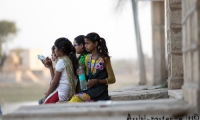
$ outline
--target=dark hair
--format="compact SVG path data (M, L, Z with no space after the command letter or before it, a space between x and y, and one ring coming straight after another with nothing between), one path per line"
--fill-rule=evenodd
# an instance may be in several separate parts
M54 44L51 49L52 49L52 51L53 53L55 49Z
M70 59L73 65L74 73L75 75L76 73L77 68L78 70L78 64L79 66L78 61L78 60L75 54L75 49L70 41L66 38L58 38L55 42L54 44L57 48L58 50L62 50L62 51L65 55L69 56Z
M85 36L84 35L80 35L75 38L73 39L77 42L75 43L79 43L77 44L79 45L83 44L83 50L81 54L78 58L79 60L81 56L85 54L88 54L87 50L85 48L85 41L84 40Z
M52 52L56 58L57 60L58 58L56 55L54 49L55 51L55 46L53 45L51 49L52 49Z
M107 54L109 54L108 49L106 45L106 43L105 39L100 37L97 33L93 32L92 32L88 34L84 37L86 38L94 43L97 42L98 42L98 47L97 45L98 51L100 54L100 55L103 59L107 57L109 58L111 57Z

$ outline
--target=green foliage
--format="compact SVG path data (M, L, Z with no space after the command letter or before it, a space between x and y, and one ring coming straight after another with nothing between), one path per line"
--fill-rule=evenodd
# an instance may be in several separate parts
M166 79L166 82L162 84L163 85L159 88L168 88L168 81Z
M2 54L3 54L2 51L2 45L3 43L9 41L7 40L11 40L14 36L15 34L16 36L17 30L16 26L14 22L6 21L0 21L0 60L1 62Z
M13 35L16 35L17 31L17 30L16 26L14 22L6 21L0 21L0 42L2 43L7 41L9 39L7 38Z

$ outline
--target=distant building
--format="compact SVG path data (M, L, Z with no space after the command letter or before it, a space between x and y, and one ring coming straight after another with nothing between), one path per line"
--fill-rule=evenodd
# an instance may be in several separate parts
M0 73L0 82L16 82L31 81L37 83L38 83L41 81L40 79L46 80L44 79L50 79L50 75L46 72L48 71L37 57L38 54L42 54L44 52L40 49L27 49L25 50L21 50L20 52L15 50L11 50L9 55L8 55L3 63Z

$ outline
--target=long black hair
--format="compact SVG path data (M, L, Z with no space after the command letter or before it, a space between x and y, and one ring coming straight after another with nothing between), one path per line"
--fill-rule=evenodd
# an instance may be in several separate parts
M79 57L78 56L78 61L82 55L87 54L88 54L87 50L85 48L85 41L84 40L85 36L84 35L80 35L75 38L74 39L78 45L84 44L83 45L83 50Z
M97 45L98 51L100 54L100 55L103 59L108 58L109 58L111 57L107 54L109 54L108 49L106 45L106 42L104 38L100 37L97 33L93 32L92 32L88 34L84 37L86 38L94 43L97 42L98 42L98 47Z
M54 44L57 48L58 50L62 50L62 51L65 55L69 56L70 59L73 65L74 70L74 74L76 74L76 70L78 69L78 64L79 66L78 61L78 60L75 54L75 50L71 42L66 38L62 37L63 38L58 38L55 42Z

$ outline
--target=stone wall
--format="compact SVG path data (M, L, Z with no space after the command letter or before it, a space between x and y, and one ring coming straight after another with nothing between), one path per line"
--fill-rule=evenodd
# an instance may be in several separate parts
M182 35L181 18L182 20L181 11L182 13L181 4L182 0L167 0L165 1L166 17L166 24L167 38L166 43L167 41L167 47L168 65L168 88L171 89L181 89L181 88L183 84L183 71L182 52Z
M196 108L196 111L200 112L200 65L200 29L199 31L200 25L200 1L196 0L182 0L182 10L183 8L182 14L183 18L182 18L183 38L183 52L184 72L184 81L183 90L184 100L188 102L188 103Z

